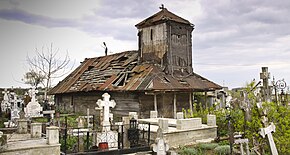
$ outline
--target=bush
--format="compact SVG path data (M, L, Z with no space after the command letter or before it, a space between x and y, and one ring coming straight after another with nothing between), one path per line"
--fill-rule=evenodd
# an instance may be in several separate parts
M220 155L226 155L230 154L230 146L228 145L221 145L223 146L219 146L214 149L215 154Z
M212 150L220 145L216 143L200 143L202 144L198 144L198 148L199 148L203 150Z
M187 147L183 148L182 149L179 153L181 155L201 155L202 154L201 150L198 150L194 148L185 148Z

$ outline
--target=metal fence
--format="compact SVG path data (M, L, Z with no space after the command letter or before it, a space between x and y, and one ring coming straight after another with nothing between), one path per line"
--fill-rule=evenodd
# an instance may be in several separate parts
M111 127L102 127L80 128L71 128L67 126L67 121L65 121L65 126L60 128L60 132L59 137L60 135L61 150L62 154L118 154L129 153L139 151L148 151L150 148L150 124L138 124L136 120L130 120L130 124L114 125L109 126Z

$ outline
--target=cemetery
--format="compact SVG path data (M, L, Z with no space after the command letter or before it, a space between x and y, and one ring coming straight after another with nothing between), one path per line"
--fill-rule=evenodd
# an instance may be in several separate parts
M149 154L155 153L160 154L203 154L208 153L213 154L217 153L226 154L258 154L261 152L270 152L277 155L279 151L286 153L288 150L284 143L277 143L274 137L282 142L287 143L286 137L276 135L286 131L280 129L287 127L281 115L285 118L289 118L288 108L278 91L283 89L282 81L275 82L273 89L277 89L277 96L268 96L263 94L265 87L260 87L261 83L266 83L268 72L267 68L263 68L261 75L261 82L256 83L252 82L238 94L231 92L232 96L228 97L225 104L226 108L211 107L207 108L199 107L195 105L193 112L186 110L176 113L176 118L170 118L158 117L158 111L150 111L150 117L146 118L141 118L137 112L130 112L120 120L116 120L112 111L119 102L112 100L110 94L104 92L103 97L95 101L95 110L87 109L85 114L64 113L58 110L49 108L54 106L45 106L45 108L37 101L37 89L31 88L28 92L31 99L25 106L23 99L12 92L4 90L1 105L2 114L12 111L18 112L11 113L8 122L2 122L5 128L1 128L1 154L10 155L19 153L38 154L41 152L43 154L58 154L62 153L69 154L74 153L85 154L90 152L96 154L128 154L136 152L145 152ZM272 100L272 103L261 102L264 100ZM250 110L244 110L250 107ZM279 113L275 112L279 109Z

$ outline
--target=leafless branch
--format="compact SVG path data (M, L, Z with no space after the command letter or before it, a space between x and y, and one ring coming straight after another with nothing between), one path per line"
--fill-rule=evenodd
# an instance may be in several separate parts
M49 47L42 47L40 51L37 47L35 50L35 54L37 54L33 57L31 57L27 56L27 63L28 63L30 67L30 71L32 71L36 73L38 73L44 76L44 80L41 82L44 82L44 87L46 88L46 92L51 86L52 81L54 78L58 78L63 76L69 72L73 67L69 67L70 62L70 58L68 54L68 51L64 57L58 56L59 50L58 48L54 48L52 42Z

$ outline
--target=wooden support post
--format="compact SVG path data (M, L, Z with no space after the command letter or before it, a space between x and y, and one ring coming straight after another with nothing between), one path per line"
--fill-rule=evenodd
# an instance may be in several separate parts
M174 104L173 102L174 106L173 104L174 108L173 106L174 110L174 119L178 118L177 117L177 113L176 100L176 93L174 93Z
M189 95L189 102L190 114L192 117L193 113L192 100L192 92L190 92Z
M207 101L207 93L206 91L204 97L205 103L205 107L206 109L210 107L208 106Z
M157 96L158 95L154 94L154 110L157 111L158 111L157 108Z

